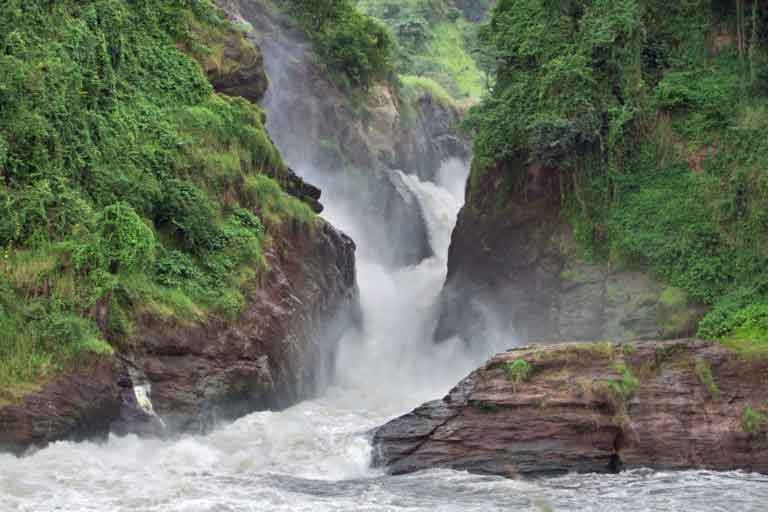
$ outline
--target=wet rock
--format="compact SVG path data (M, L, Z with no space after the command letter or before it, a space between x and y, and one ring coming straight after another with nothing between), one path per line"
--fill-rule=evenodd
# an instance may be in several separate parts
M118 381L119 365L112 358L104 356L91 356L74 362L68 370L44 385L39 390L28 393L19 403L0 405L0 451L22 452L30 446L41 445L57 440L80 440L106 434L112 420L118 416L121 405Z
M607 473L631 468L742 470L768 473L768 421L747 432L741 418L748 407L766 410L765 377L768 371L768 360L742 361L720 345L687 339L668 342L647 342L623 345L597 344L569 344L532 346L500 354L465 379L442 400L430 402L374 431L375 463L397 474L433 468L448 468L509 477L551 476L571 472ZM524 377L516 377L508 365L523 359L531 368ZM703 366L711 372L711 381L704 377Z
M284 190L289 194L307 203L315 213L320 214L324 208L320 201L322 191L317 187L307 182L299 176L291 169L287 169L287 177L283 186Z
M459 134L458 128L463 114L453 107L441 103L428 95L424 95L415 101L416 118L411 127L404 122L400 129L401 133L394 137L395 145L393 152L395 159L390 168L410 169L424 181L433 181L443 162L453 158L468 161L471 157L471 150L469 141Z
M706 308L688 302L682 291L668 287L642 273L612 268L606 264L588 263L580 257L570 225L561 208L560 197L559 172L536 163L521 161L510 165L525 166L529 171L524 190L510 195L507 169L501 166L490 169L479 178L459 216L449 252L448 277L441 298L441 313L436 336L438 341L459 335L469 343L484 336L484 330L493 328L514 334L523 341L550 340L554 341L607 339L620 340L671 338L692 335Z
M210 318L203 322L184 325L152 317L144 317L131 343L140 349L132 354L132 359L151 384L154 409L172 431L204 431L219 421L238 417L256 410L282 408L312 396L330 382L338 343L343 328L356 313L357 291L355 279L354 242L325 222L312 229L306 226L286 225L281 233L273 235L275 243L266 253L268 270L248 291L245 309L235 321L222 318Z
M178 322L145 314L138 320L133 337L125 344L132 349L115 357L94 357L80 362L17 404L0 405L0 450L19 451L60 439L80 440L105 435L111 430L119 434L159 435L206 431L221 420L232 419L257 410L286 407L313 395L330 382L337 347L343 329L358 314L354 242L321 220L316 227L288 224L272 236L274 241L265 254L269 268L248 289L245 310L235 319L211 317L195 322Z

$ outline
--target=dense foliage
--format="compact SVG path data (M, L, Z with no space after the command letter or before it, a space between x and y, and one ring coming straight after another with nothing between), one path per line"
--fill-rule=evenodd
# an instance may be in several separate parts
M564 205L587 258L609 259L613 265L640 266L686 291L689 300L713 307L700 326L701 336L723 339L746 351L768 348L768 147L765 136L768 127L768 75L766 63L766 36L768 32L768 5L757 0L689 0L678 2L655 0L500 0L488 25L480 32L485 54L494 64L492 94L472 112L467 124L476 134L475 179L494 162L507 162L510 181L521 185L525 179L524 168L511 162L540 161L561 179Z
M345 85L355 88L367 88L373 81L388 77L391 71L391 55L393 42L387 30L373 18L362 14L356 8L352 0L280 0L307 33L312 41L317 58Z
M413 82L417 76L424 84L427 79L439 85L455 98L460 99L467 97L480 98L484 88L484 80L472 51L477 45L477 25L464 19L452 0L357 0L358 8L386 24L397 43L393 51L395 68L398 73ZM480 13L488 7L489 2L485 0L485 6L479 6ZM435 90L434 85L430 85L430 90Z
M280 179L285 167L264 129L262 112L248 101L215 95L196 61L177 48L185 47L202 56L209 50L205 43L227 33L228 27L209 2L193 0L99 0L94 2L27 0L5 0L0 15L0 325L0 400L9 398L19 386L37 381L83 351L111 352L111 346L129 341L134 319L139 313L175 317L178 321L200 319L209 314L235 314L243 304L242 286L263 265L262 246L268 236L264 226L286 216L310 219L308 207L287 196L268 175Z

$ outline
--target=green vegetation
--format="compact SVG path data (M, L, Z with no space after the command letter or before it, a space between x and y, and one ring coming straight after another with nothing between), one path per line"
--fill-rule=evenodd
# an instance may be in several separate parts
M623 364L618 364L617 369L621 375L621 379L615 380L610 380L607 384L616 397L620 398L624 402L628 401L635 393L639 384L639 380L635 377L627 366Z
M389 32L375 18L361 14L356 8L352 0L280 0L310 38L319 60L341 84L353 88L368 88L375 80L389 77L392 66L391 59L393 43Z
M744 409L742 415L741 422L744 432L753 435L757 433L765 426L768 421L768 417L766 415L750 406L749 406Z
M768 7L757 1L695 0L673 3L656 0L571 0L563 3L544 0L501 0L480 35L485 54L494 62L492 94L470 112L466 125L476 135L472 185L495 162L505 162L510 186L499 189L498 207L519 199L526 181L525 162L537 161L560 179L563 205L585 258L649 271L679 291L664 294L662 300L677 303L681 300L712 306L699 326L699 336L720 340L746 355L768 355L768 138Z
M357 5L363 12L380 20L388 27L397 43L394 53L395 70L401 75L427 79L438 84L455 99L480 98L486 85L474 51L477 46L477 25L467 22L451 0L358 0Z
M704 359L698 359L695 364L695 372L700 382L708 391L712 399L719 400L721 396L720 390L715 380L709 365Z
M84 352L108 353L129 340L137 314L149 314L189 322L210 315L236 315L244 303L242 288L264 264L261 247L269 241L268 228L290 217L306 223L313 217L305 205L283 193L278 184L286 169L266 132L262 110L246 101L215 95L197 63L178 48L187 48L194 57L203 58L231 31L218 12L207 1L101 0L86 3L69 0L59 2L8 0L0 13L0 296L0 399L12 399L18 391L43 380Z
M530 379L533 370L529 362L523 359L518 359L513 362L507 363L504 367L504 371L507 379L513 384L513 388L516 389L518 385Z
M429 96L434 100L450 108L458 108L458 103L441 85L430 78L408 75L400 75L403 96L412 102L423 96Z
M615 421L621 425L625 425L629 419L628 410L629 406L629 402L636 392L639 385L639 380L624 363L620 363L615 367L620 374L621 378L608 380L604 385L607 391L615 413Z

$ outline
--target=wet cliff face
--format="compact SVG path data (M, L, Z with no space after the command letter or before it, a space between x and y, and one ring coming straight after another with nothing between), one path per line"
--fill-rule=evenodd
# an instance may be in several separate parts
M528 172L525 184L509 184L507 167L500 164L483 172L473 171L467 205L461 210L450 248L448 277L442 298L442 311L437 333L438 341L457 335L468 341L483 336L485 330L502 330L525 342L610 339L617 340L671 338L690 335L703 312L702 308L687 305L682 291L665 286L642 273L611 268L604 264L586 262L580 255L567 219L561 208L559 176L557 169L546 169L540 164L520 161L506 165L526 166Z
M322 221L316 228L287 224L274 239L274 243L267 253L268 271L248 290L246 308L236 321L213 319L202 324L180 325L152 318L146 318L133 341L137 351L130 355L131 362L151 382L153 409L175 430L203 430L218 420L232 419L256 410L285 407L311 396L331 381L337 343L343 327L351 323L356 301L354 242Z
M67 372L17 404L0 407L0 448L21 450L30 445L61 439L77 439L105 433L110 429L120 432L161 433L156 420L137 402L134 387L149 385L154 412L162 418L169 432L206 430L219 420L230 419L257 410L284 407L311 396L330 382L336 350L342 327L354 320L356 301L354 242L326 223L320 222L315 228L290 224L283 227L266 254L269 269L248 288L246 309L234 320L211 318L205 321L185 324L148 316L141 319L127 349L116 359L95 358L79 362Z
M633 468L682 469L698 468L768 472L768 445L766 439L764 376L768 366L766 361L741 361L720 345L690 340L667 342L646 342L625 345L597 344L567 344L521 348L495 357L456 386L443 400L427 403L411 413L394 420L374 432L376 461L393 473L405 473L438 467L511 477L549 476L572 472L604 473Z

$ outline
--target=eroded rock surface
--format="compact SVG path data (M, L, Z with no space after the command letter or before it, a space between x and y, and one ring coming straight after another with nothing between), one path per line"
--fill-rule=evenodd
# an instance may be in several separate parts
M107 431L112 420L119 415L121 405L118 381L119 363L111 357L93 356L76 362L69 371L42 386L39 390L27 394L19 403L0 405L0 451L20 452L32 445L41 445L53 440L64 439L82 439L95 434L102 434Z
M152 399L155 410L174 430L202 430L219 420L235 418L256 410L284 407L311 396L331 380L337 345L343 327L349 324L356 307L354 244L350 239L323 222L312 235L304 226L287 226L266 254L269 270L247 292L247 307L237 320L215 319L199 324L181 325L147 317L133 342L139 349L131 358L152 385Z
M666 342L645 342L625 345L597 344L567 344L527 347L500 354L465 379L443 399L426 404L374 431L375 462L396 474L440 467L513 477L543 476L574 472L614 472L624 468L690 469L698 468L768 472L768 424L764 415L768 408L766 387L768 360L741 360L720 345L688 339ZM755 411L762 419L751 428L745 426L744 417L747 410ZM516 361L525 361L530 370L524 371L512 369Z

